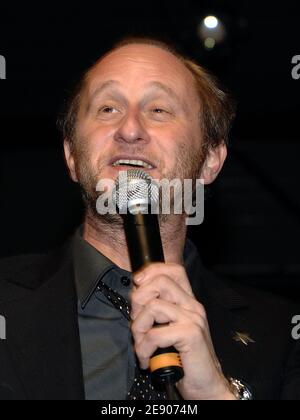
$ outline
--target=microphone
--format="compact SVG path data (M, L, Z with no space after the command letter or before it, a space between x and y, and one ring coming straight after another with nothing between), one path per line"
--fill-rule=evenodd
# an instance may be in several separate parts
M134 273L149 264L157 262L165 262L157 213L159 206L159 188L150 175L143 170L133 169L126 172L121 172L115 183L115 187L113 191L113 201L117 206L119 214L123 216L125 234L131 263L132 272ZM155 387L160 390L165 390L170 400L180 400L175 385L184 375L180 356L177 350L173 347L163 349L159 348L153 355L150 360L150 367L152 382ZM155 325L159 328L159 323Z

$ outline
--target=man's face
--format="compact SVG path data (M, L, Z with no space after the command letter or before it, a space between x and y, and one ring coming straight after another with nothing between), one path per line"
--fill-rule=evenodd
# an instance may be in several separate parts
M78 118L74 152L73 153L74 165L73 178L78 181L89 196L94 196L97 182L102 178L116 179L120 170L131 169L127 161L142 161L146 164L143 169L155 179L195 178L200 176L200 169L204 162L203 143L201 125L201 106L195 87L193 76L177 58L159 47L135 44L123 47L109 54L90 71L82 97Z

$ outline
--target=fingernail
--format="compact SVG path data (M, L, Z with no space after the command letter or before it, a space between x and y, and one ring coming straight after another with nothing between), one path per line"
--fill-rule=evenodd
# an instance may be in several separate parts
M135 282L137 283L141 283L145 277L144 273L140 273L135 276L134 277Z

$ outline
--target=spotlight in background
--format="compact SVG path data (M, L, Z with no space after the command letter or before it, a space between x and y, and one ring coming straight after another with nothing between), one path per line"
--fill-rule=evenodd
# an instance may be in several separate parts
M204 18L200 23L198 27L198 35L204 46L207 50L213 50L216 46L216 45L220 44L225 41L227 33L226 34L226 29L224 25L220 19L215 16L211 15Z
M207 27L205 28L214 29L219 25L219 19L214 16L207 16L204 20L204 25Z

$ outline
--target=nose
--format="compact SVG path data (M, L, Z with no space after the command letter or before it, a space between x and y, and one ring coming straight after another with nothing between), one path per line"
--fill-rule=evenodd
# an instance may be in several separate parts
M143 123L141 116L135 111L131 111L126 114L122 120L116 132L114 137L116 141L120 142L131 143L148 143L150 138L148 133Z

